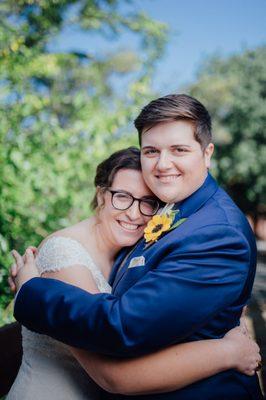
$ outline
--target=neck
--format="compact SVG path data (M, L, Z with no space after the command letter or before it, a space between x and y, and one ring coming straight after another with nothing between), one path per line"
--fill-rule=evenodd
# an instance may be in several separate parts
M208 174L209 171L207 169L206 172L204 175L202 180L200 184L196 190L197 190L203 185L207 178Z
M208 174L208 169L204 175L203 175L202 179L198 185L198 186L194 188L193 192L187 197L190 197L194 193L200 189L204 184L207 178Z

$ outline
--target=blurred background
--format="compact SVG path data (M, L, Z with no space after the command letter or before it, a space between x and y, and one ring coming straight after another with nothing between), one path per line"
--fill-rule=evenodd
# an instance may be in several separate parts
M224 0L219 2L210 0L192 0L187 2L173 0L1 0L0 5L0 245L0 327L12 322L12 297L7 284L8 268L11 262L9 251L14 247L22 253L27 245L37 245L48 234L88 216L90 212L89 204L94 192L93 183L95 167L102 159L115 150L137 144L137 135L132 123L142 107L153 98L175 92L191 94L204 103L213 117L213 129L216 151L211 171L248 217L257 237L259 252L258 272L249 310L250 327L260 346L265 360L266 278L266 82L266 0Z

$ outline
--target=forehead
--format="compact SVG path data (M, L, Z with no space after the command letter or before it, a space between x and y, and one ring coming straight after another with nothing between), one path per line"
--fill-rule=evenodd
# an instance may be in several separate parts
M145 183L141 171L128 169L121 169L116 173L112 184L112 188L116 190L122 190L131 193L135 197L144 197L142 196L152 195L152 193Z
M142 147L147 146L154 146L154 147L180 144L191 145L195 145L196 141L194 135L194 126L191 122L182 120L177 120L179 121L163 122L159 123L154 126L150 128L144 129L142 135Z

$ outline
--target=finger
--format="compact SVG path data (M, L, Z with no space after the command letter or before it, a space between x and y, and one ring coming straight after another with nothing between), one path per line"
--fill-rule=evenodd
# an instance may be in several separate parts
M241 330L244 335L249 336L249 331L246 323L246 319L245 317L241 317L240 320L240 326Z
M244 318L246 316L247 312L247 306L244 306L242 310L241 318Z
M240 325L240 329L242 333L243 334L248 337L249 337L249 333L247 328L245 324L241 324L243 325Z
M11 291L14 292L16 291L16 287L11 277L8 277L8 281L9 285Z
M253 370L255 370L258 365L258 363L259 362L255 361L251 363L250 368Z
M261 361L258 361L256 366L255 371L260 371L261 367L262 369L262 365Z
M242 315L240 319L240 326L244 326L242 325L246 326L246 317Z
M254 342L254 347L255 349L258 353L260 356L260 348L256 342Z
M34 246L31 246L31 245L26 248L29 249L33 252L37 250L38 249Z
M27 248L25 254L25 262L28 264L30 264L34 263L34 255L31 249L29 248Z
M16 276L18 271L17 264L15 263L11 265L10 270L11 275L14 279Z
M33 254L37 253L38 249L34 246L28 246L28 247L33 253Z
M19 268L23 267L23 265L24 265L22 256L15 250L12 250L12 255L15 260L18 267Z
M240 321L240 326L246 326L246 320L245 316L241 316Z
M253 376L255 375L255 370L247 370L246 373L246 375Z

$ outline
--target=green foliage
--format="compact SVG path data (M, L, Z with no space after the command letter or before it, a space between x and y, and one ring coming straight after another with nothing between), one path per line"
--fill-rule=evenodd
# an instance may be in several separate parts
M236 202L244 212L253 216L255 223L259 215L266 214L266 134L265 130L266 124L266 47L264 46L251 51L246 51L241 54L226 59L215 57L209 60L201 69L198 76L197 82L190 87L190 93L206 105L214 119L214 135L216 144L215 159L215 168L218 179L232 195Z
M54 0L7 0L0 3L1 22L0 27L0 82L1 86L0 103L0 158L1 164L0 199L0 262L1 266L0 285L1 294L0 307L5 309L11 298L7 285L7 269L11 261L9 252L13 247L22 252L28 244L36 245L51 232L88 216L89 204L94 192L93 181L95 168L99 161L115 150L135 144L137 136L130 124L140 106L152 97L150 86L154 63L162 51L166 38L166 27L144 15L129 10L123 16L119 9L121 0L88 0L84 1ZM105 54L99 51L95 54L67 53L54 54L47 51L47 44L65 25L74 24L91 33L97 32L106 37L118 37L127 29L139 37L142 45L141 56L129 50ZM112 82L115 76L127 80L122 94L115 93ZM8 317L3 314L0 318L5 323Z

